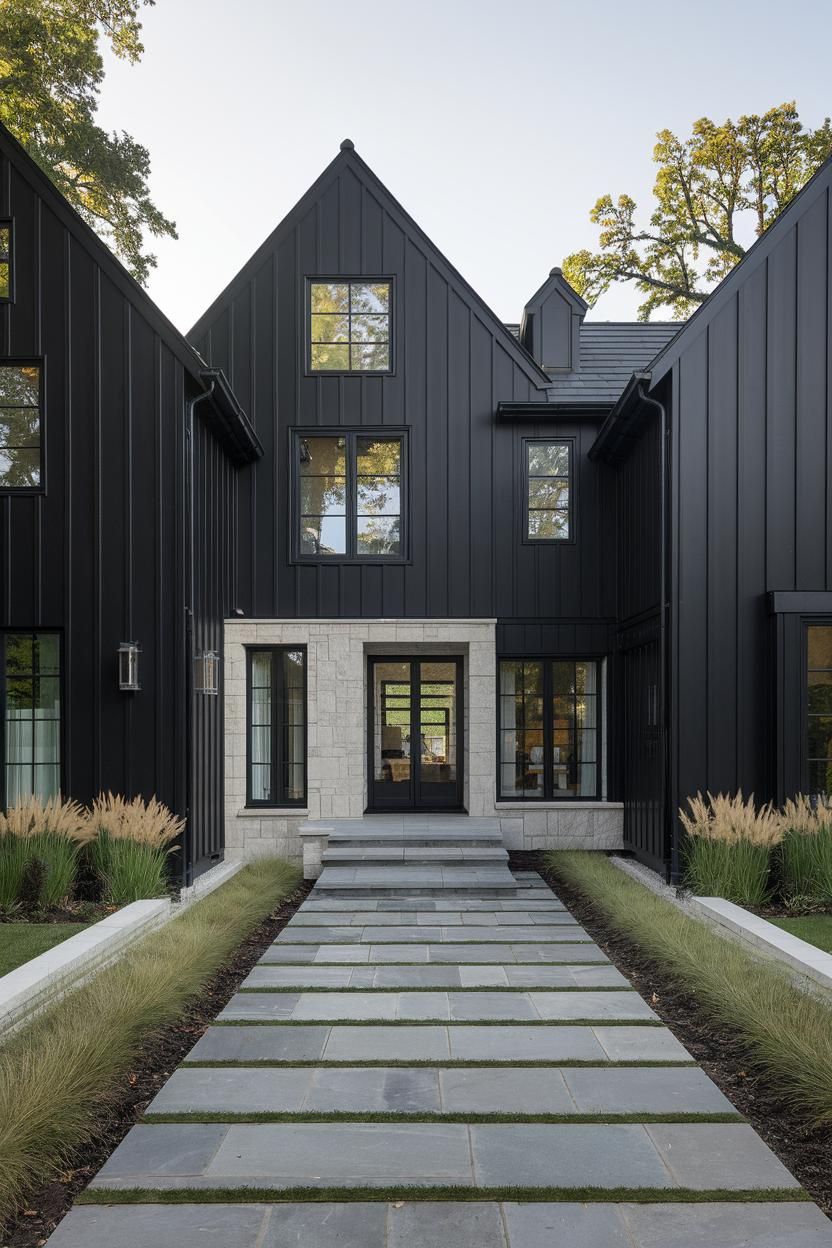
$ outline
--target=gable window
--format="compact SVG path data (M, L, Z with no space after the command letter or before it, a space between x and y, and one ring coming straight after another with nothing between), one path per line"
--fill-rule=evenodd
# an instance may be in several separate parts
M34 362L1 361L0 366L0 490L15 491L41 488L42 483L42 417L43 401L42 366Z
M499 798L515 800L598 799L601 789L601 727L600 664L595 661L520 659L499 662Z
M327 281L309 280L308 369L312 372L385 373L391 371L392 347L391 324L391 281Z
M832 794L832 624L808 625L807 632L807 686L806 789L811 795Z
M8 219L0 219L0 302L12 300L12 287L12 222Z
M296 557L302 559L402 559L404 549L403 513L404 481L404 435L338 432L325 434L295 434L295 545Z
M248 805L303 806L306 799L306 651L304 647L277 647L248 649Z
M0 805L6 807L33 795L45 800L60 793L61 785L61 703L60 636L52 632L7 632L0 634L0 696L3 767L0 776Z
M572 466L573 444L571 440L548 440L526 439L524 443L525 451L525 540L538 542L569 541L573 535L571 506L572 496Z

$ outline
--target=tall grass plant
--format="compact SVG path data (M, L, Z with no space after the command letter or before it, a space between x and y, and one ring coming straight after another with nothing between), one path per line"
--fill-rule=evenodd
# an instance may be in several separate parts
M767 900L772 890L771 867L771 850L782 838L782 822L769 803L757 809L753 796L746 800L740 792L734 796L697 793L696 797L688 799L688 809L679 811L680 820L687 834L685 844L685 882L696 894L721 897L741 904L759 906Z

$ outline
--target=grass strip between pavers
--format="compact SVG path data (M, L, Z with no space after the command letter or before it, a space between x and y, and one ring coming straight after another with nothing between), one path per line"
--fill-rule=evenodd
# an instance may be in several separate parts
M388 961L376 962L312 961L306 962L260 961L257 966L282 968L291 967L341 969L386 969L392 967L412 966L427 967L453 967L463 965L467 966L486 967L499 965L514 967L558 967L587 968L608 967L612 964L606 957L603 961L575 962L569 961L495 962L458 963L441 961L429 962L421 961L399 962Z
M455 1019L369 1019L331 1018L321 1019L225 1019L218 1017L211 1026L233 1027L238 1026L292 1027L311 1026L340 1027L395 1027L406 1026L429 1027L443 1026L534 1027L563 1027L568 1026L591 1027L631 1027L664 1028L665 1024L659 1019L580 1018L547 1020L541 1019L492 1019L488 1018L459 1020Z
M241 985L237 990L237 994L257 993L290 994L305 993L335 993L388 994L401 992L412 993L433 993L437 992L460 993L478 992L483 993L513 993L518 994L541 992L551 993L572 992L635 992L630 984L593 986L577 985L560 985L551 987L527 985L518 986L506 985L454 986L440 985L406 985L397 987L385 986L357 986L287 985L271 986Z
M187 1005L240 944L301 881L298 869L277 859L263 859L248 867L161 929L146 936L125 955L37 1015L30 1023L4 1038L0 1050L0 1224L36 1186L77 1162L77 1149L94 1134L115 1087L129 1069L148 1033L179 1018Z
M499 1187L390 1185L386 1187L256 1187L156 1189L136 1188L122 1190L86 1189L76 1198L76 1204L90 1205L290 1203L335 1203L413 1201L433 1201L561 1203L692 1203L805 1202L811 1199L803 1188L717 1189L598 1187Z
M606 921L659 965L680 988L695 996L701 1013L740 1035L749 1053L749 1062L767 1075L779 1093L816 1122L832 1123L832 1001L796 986L788 970L755 956L732 940L716 934L703 921L685 913L615 867L602 855L558 850L545 856L555 876L580 892Z
M338 946L345 948L363 948L369 946L393 946L412 945L416 947L441 944L443 948L465 946L494 946L527 944L536 945L567 945L578 948L596 943L590 938L575 940L566 940L543 936L532 939L521 939L508 937L498 940L469 939L465 940L444 939L439 941L427 938L423 940L377 939L358 941L339 940L336 938L324 939L320 941L274 941L272 947L279 949L313 947L317 945ZM380 931L388 930L381 927Z
M600 1069L699 1068L695 1060L624 1060L620 1061L591 1059L475 1059L446 1057L434 1059L368 1059L349 1061L339 1059L330 1062L323 1058L305 1060L291 1059L287 1060L271 1059L184 1060L177 1069L210 1068L307 1068L322 1067L326 1069L381 1068L446 1068L596 1068Z
M145 1125L189 1123L254 1124L280 1123L285 1124L302 1123L307 1124L358 1123L381 1124L397 1123L460 1124L542 1124L551 1125L697 1123L715 1124L745 1122L744 1116L738 1112L706 1113L585 1113L563 1114L483 1113L458 1113L373 1111L369 1112L349 1111L244 1112L195 1111L191 1112L147 1112L138 1120Z

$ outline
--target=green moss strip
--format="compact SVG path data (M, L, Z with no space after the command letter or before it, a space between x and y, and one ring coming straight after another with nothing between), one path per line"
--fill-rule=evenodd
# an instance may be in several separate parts
M666 1025L659 1019L631 1019L585 1018L545 1020L541 1019L494 1019L490 1018L472 1019L374 1019L334 1018L305 1020L281 1019L224 1019L220 1017L211 1025L228 1027L239 1026L292 1027L326 1026L375 1027L381 1026L390 1027L482 1026L495 1027L517 1026L528 1027L561 1027L570 1026L599 1027L630 1027L661 1028Z
M375 1060L364 1060L328 1062L321 1059L301 1060L190 1060L186 1058L179 1069L204 1068L293 1068L323 1067L327 1069L350 1068L408 1068L412 1067L429 1068L461 1067L468 1068L609 1068L620 1069L635 1068L690 1068L698 1065L695 1061L645 1060L606 1061L573 1059L551 1060L478 1060L446 1058L439 1059Z
M28 1193L60 1169L68 1168L78 1147L95 1132L97 1122L120 1077L128 1070L148 1033L174 1021L237 946L299 883L299 870L279 860L263 860L239 872L230 881L156 933L151 934L115 963L36 1017L29 1025L14 1034L0 1047L0 1224L25 1198Z
M386 1187L306 1187L184 1188L169 1190L144 1189L108 1190L89 1188L79 1194L75 1204L93 1205L251 1203L331 1203L414 1201L455 1201L476 1202L491 1201L532 1202L653 1203L804 1202L811 1199L802 1188L725 1190L721 1189L561 1187L473 1187L451 1186L419 1187L403 1185Z
M276 993L348 993L353 992L386 994L404 992L409 994L443 992L455 993L466 992L501 992L518 994L540 992L635 992L629 984L618 985L586 986L561 985L552 987L528 985L518 986L505 985L451 986L436 985L432 987L423 985L393 987L375 986L361 987L348 985L337 987L298 985L272 986L240 986L237 993Z
M587 1124L728 1123L745 1122L744 1117L738 1112L706 1113L599 1113L547 1114L497 1113L367 1112L332 1111L272 1113L268 1112L199 1112L145 1113L140 1120L143 1124L204 1123L414 1123L504 1124Z
M775 1087L816 1122L832 1122L832 1004L826 999L800 990L783 970L751 955L731 940L715 934L701 921L689 916L610 864L604 856L563 851L546 855L555 877L582 893L604 919L664 969L679 987L695 996L703 1012L721 1026L726 1025L741 1036L754 1066L770 1078Z

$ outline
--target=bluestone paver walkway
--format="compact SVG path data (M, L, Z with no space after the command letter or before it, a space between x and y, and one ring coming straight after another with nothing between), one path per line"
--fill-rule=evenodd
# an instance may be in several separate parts
M490 821L398 820L351 821L334 836L326 889L317 887L149 1106L144 1122L133 1128L93 1181L88 1194L100 1203L73 1209L49 1241L52 1248L307 1248L696 1248L704 1243L730 1248L832 1248L832 1228L785 1168L537 875L518 871L513 888L493 887L494 865L483 866L483 889L440 879L429 892L418 850L424 842L436 861L447 828L448 846L499 844ZM108 1198L139 1189L143 1203L107 1206ZM378 858L394 859L400 847L403 861L379 873ZM343 895L338 890L339 872L350 872ZM153 1203L160 1190L176 1203Z

